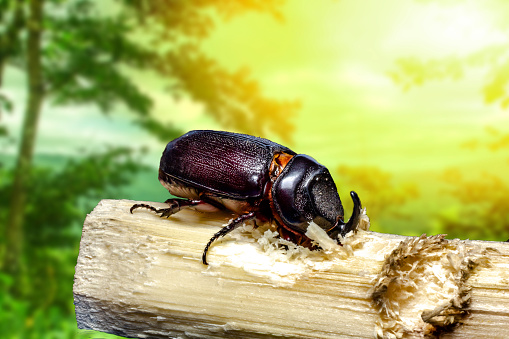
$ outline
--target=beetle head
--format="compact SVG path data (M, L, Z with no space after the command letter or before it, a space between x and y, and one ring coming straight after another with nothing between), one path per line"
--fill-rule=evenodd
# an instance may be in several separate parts
M300 233L305 233L309 222L313 221L325 230L330 230L339 222L343 223L343 208L334 182L328 170L322 165L312 158L306 155L298 154L293 157L276 180L272 188L272 197L274 206L282 222L288 227Z

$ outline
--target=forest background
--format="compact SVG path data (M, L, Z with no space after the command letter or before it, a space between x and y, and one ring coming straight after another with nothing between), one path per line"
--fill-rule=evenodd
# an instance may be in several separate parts
M308 154L330 168L347 211L351 210L348 191L357 191L376 231L411 235L446 233L451 237L504 241L509 238L509 178L509 120L507 84L509 80L509 5L506 1L360 0L269 0L220 1L208 0L0 0L0 332L3 338L109 338L114 336L76 330L72 300L72 284L83 219L102 198L164 201L169 196L157 180L157 165L165 143L191 129L220 129L257 135L285 144L297 152Z

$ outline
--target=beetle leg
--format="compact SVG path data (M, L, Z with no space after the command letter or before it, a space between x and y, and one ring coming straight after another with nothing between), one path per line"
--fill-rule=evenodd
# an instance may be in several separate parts
M205 247L203 252L202 259L203 264L208 265L206 258L207 253L209 248L213 242L219 238L224 236L235 229L241 225L246 221L255 218L255 212L252 212L241 215L235 219L231 220L229 223L216 233L214 234Z
M161 217L165 217L167 218L179 211L183 208L189 208L201 205L208 205L208 203L201 200L177 199L169 199L164 202L171 206L168 208L164 208L158 209L150 205L144 204L137 204L133 205L130 209L131 215L135 209L140 208L145 208L150 210L157 214Z
M133 211L136 209L141 208L145 208L151 210L156 213L158 213L158 209L150 205L139 203L141 204L136 204L132 205L130 209L130 213L133 214Z
M310 238L309 238L303 234L296 232L289 228L284 226L285 225L278 225L277 232L279 233L279 237L285 240L293 243L297 245L312 249L315 249ZM284 245L285 248L288 249L288 246Z

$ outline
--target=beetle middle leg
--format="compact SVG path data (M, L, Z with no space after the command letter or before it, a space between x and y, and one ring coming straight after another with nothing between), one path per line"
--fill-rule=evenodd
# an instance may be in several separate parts
M209 248L213 242L219 238L224 236L238 227L248 220L255 219L256 217L255 212L252 212L241 215L235 219L231 220L229 223L216 233L214 234L205 247L203 252L202 259L203 264L208 265L206 258L207 253Z

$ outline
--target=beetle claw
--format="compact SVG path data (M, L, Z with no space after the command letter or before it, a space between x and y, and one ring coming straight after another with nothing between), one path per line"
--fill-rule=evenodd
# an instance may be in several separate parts
M177 205L175 209L175 207L165 208L158 209L150 205L144 204L135 204L130 208L130 212L132 215L134 210L140 208L144 208L150 210L161 217L165 217L167 218L173 214L179 211L180 209Z
M143 208L151 210L162 218L168 218L172 215L178 212L183 208L188 208L204 203L200 200L176 199L169 199L165 201L169 206L168 208L164 208L158 209L150 205L144 204L137 204L133 205L130 209L131 215L135 209L139 208Z

